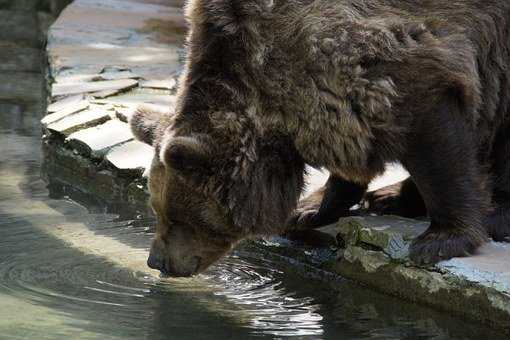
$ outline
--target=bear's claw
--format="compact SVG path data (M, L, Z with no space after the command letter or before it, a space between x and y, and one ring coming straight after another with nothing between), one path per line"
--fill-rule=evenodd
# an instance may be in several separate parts
M433 228L429 228L426 232L418 237L411 246L410 253L410 257L413 262L419 265L427 265L434 264L441 261L450 259L454 257L465 257L473 254L477 248L487 241L487 237L483 231L473 228L451 228L445 229Z

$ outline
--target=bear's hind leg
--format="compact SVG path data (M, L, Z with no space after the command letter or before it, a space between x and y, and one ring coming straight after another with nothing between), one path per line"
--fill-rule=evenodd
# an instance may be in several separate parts
M485 223L488 234L495 241L509 241L510 233L510 163L509 159L510 149L510 128L507 127L500 132L494 146L492 170L493 178L493 186L494 190L493 197L494 210L489 214Z
M350 215L350 208L360 202L368 186L347 181L331 174L328 180L324 187L318 190L299 202L297 208L291 215L287 223L287 228L289 231L316 228L336 222L339 218Z
M510 241L510 200L506 201L508 202L498 204L496 208L489 214L485 223L487 231L489 235L493 240L497 242Z
M387 186L366 194L365 200L368 204L368 210L379 215L396 215L409 218L423 217L427 215L426 207L422 197L416 185L410 176L405 180L392 185Z
M410 250L411 259L418 264L429 264L452 258L470 255L488 239L483 224L490 202L490 195L485 184L487 179L478 161L474 131L460 109L460 105L454 96L449 96L440 101L434 111L417 115L412 131L408 139L408 151L403 160L404 165L410 173L424 200L431 222L429 229L414 241Z

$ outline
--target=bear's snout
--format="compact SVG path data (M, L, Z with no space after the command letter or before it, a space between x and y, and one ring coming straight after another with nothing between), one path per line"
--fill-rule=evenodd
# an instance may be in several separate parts
M152 269L158 270L161 271L165 271L165 260L162 258L156 256L151 252L147 261L147 265Z
M175 244L171 247L166 245L161 239L157 238L153 241L147 262L148 266L153 269L158 270L165 276L174 277L189 277L198 273L202 261L201 257L191 253L190 250L185 251Z

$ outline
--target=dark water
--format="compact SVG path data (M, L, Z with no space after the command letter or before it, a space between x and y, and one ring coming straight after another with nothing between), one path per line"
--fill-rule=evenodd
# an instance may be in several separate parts
M122 216L104 213L104 207L95 205L81 206L65 197L53 199L41 178L41 150L39 120L43 111L43 93L35 102L31 92L27 103L21 98L6 99L0 102L0 339L235 339L258 338L335 339L454 339L504 338L490 330L459 319L374 293L346 282L338 282L336 292L319 282L293 275L259 251L243 246L203 276L189 280L161 281L146 269L144 263L151 234L148 229L152 221L141 216L131 216L129 211L121 211ZM1 82L13 85L23 75L0 72Z

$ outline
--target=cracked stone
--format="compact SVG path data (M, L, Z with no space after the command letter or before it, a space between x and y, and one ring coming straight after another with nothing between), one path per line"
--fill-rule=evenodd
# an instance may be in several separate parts
M54 102L47 107L47 112L51 113L66 109L71 106L72 106L85 99L85 96L82 94L78 95L76 95L67 97Z
M395 260L406 260L409 254L409 247L413 239L428 228L429 222L415 220L394 216L369 216L357 217L341 218L338 224L320 229L322 231L327 233L336 235L341 234L344 241L348 244L355 245L364 244L381 250Z
M162 80L150 80L144 81L140 83L140 87L145 88L159 89L166 90L173 90L176 86L177 83L175 79L171 78L172 79Z
M102 108L96 107L70 115L54 123L49 124L46 128L51 132L63 135L68 136L74 132L101 124L111 119L110 118L109 112L108 112Z
M129 125L118 120L110 120L104 124L78 131L72 134L66 139L66 143L71 147L76 150L82 155L98 159L103 157L111 148L127 142L133 139L133 136L129 127Z
M174 107L176 102L176 97L165 93L148 93L133 91L135 92L128 93L98 101L98 103L107 103L127 107L146 104L151 104L166 107L168 112L168 108Z
M52 90L52 96L67 95L95 92L105 91L112 90L127 90L137 86L139 81L131 79L120 79L122 80L99 81L95 82L75 83L57 83L53 85Z
M107 163L109 163L122 174L133 175L138 177L148 168L149 168L153 158L154 150L152 147L138 141L132 141L112 149L106 156Z
M47 126L60 120L72 114L88 109L91 106L87 100L82 100L74 102L74 100L79 98L72 98L73 101L69 101L66 103L62 103L61 104L54 106L58 108L62 107L62 109L46 116L41 120L42 126Z

